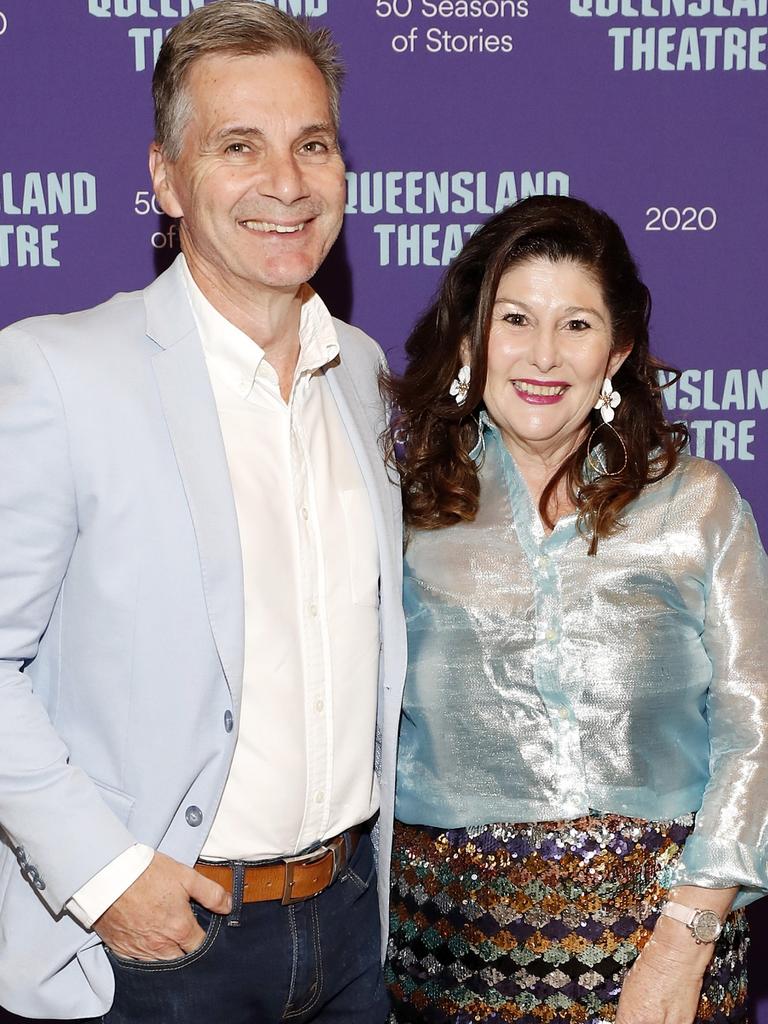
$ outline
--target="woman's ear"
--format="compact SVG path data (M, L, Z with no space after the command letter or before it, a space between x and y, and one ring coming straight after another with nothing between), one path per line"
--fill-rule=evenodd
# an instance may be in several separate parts
M609 358L606 370L606 376L612 378L628 357L633 349L633 345L629 344L628 346L622 349L613 350Z

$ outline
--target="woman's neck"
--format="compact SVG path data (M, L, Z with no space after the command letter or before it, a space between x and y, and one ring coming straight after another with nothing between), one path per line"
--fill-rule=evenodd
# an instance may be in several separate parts
M502 433L502 438L507 449L514 459L518 470L530 493L534 506L538 510L541 498L547 486L560 467L580 445L586 435L586 430L560 444L533 445ZM553 522L576 511L576 506L571 495L567 480L562 478L548 504L549 515Z

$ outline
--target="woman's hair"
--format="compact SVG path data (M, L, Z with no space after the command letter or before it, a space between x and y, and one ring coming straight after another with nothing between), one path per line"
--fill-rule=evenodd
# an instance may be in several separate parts
M600 475L590 482L582 473L590 442L588 436L562 463L541 495L539 510L547 526L553 526L549 508L558 488L564 485L578 512L580 529L590 538L590 553L595 554L598 540L619 530L621 512L646 484L669 474L688 439L686 426L665 421L658 375L671 369L650 355L648 329L651 301L619 227L610 217L581 200L560 196L530 197L496 214L469 239L444 276L435 301L416 324L405 345L409 363L402 376L386 375L381 385L396 411L394 437L405 439L396 461L402 482L406 523L416 528L433 529L475 519L479 497L478 467L469 454L478 441L478 416L486 379L488 343L493 309L501 277L510 267L535 259L578 264L596 280L609 313L613 351L632 349L612 380L622 399L612 424L626 446L626 466L621 443L610 429L600 431L601 461L617 475ZM459 407L448 389L464 361L470 363L471 379L466 401ZM591 426L602 423L597 411L591 412ZM388 442L389 457L394 458L394 442Z

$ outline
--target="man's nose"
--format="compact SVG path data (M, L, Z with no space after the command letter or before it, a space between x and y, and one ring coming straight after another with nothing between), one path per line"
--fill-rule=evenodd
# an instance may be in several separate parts
M289 205L309 195L308 189L300 163L293 153L281 153L275 152L266 156L262 164L259 185L259 190L262 195L279 200L283 205Z

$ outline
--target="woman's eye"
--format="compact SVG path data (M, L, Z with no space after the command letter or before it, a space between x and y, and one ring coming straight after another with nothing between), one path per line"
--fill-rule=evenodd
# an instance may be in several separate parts
M586 320L578 318L567 321L566 328L571 331L576 331L578 332L589 329L590 325Z
M511 312L504 315L503 320L513 326L524 326L526 322L525 314Z

